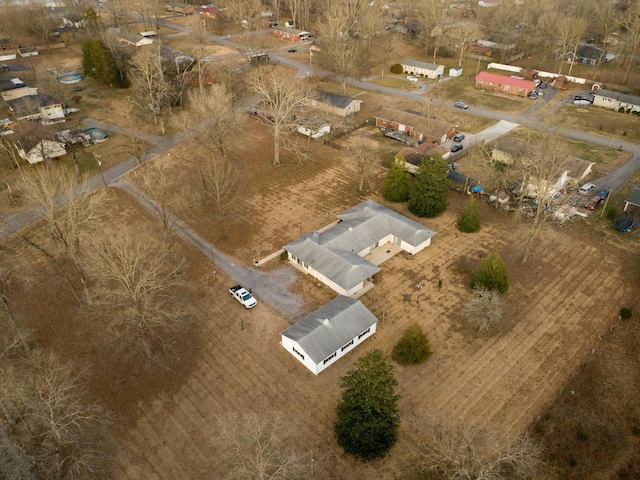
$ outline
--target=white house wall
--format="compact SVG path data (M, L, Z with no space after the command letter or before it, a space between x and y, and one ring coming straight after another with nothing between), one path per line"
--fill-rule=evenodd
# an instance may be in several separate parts
M325 364L325 359L321 360L318 364L315 364L301 346L295 341L284 336L280 336L282 340L281 344L289 353L306 367L313 373L317 375L354 349L363 342L374 334L377 328L376 322L367 329L366 333L362 332L357 336L347 342L335 352L335 356L329 355ZM352 340L354 342L349 345ZM358 338L361 334L362 336Z
M298 263L296 258L289 251L288 253L289 261L298 269L305 273L310 275L317 279L339 294L350 297L352 296L364 287L364 281L354 285L351 289L347 290L331 280L323 274L307 264L306 268Z

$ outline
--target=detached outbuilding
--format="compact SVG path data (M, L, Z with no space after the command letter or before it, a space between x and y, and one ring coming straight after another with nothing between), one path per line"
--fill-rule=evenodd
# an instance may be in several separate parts
M317 375L359 345L376 332L377 318L358 300L341 295L300 320L285 330L281 332L281 343L284 348L313 373Z

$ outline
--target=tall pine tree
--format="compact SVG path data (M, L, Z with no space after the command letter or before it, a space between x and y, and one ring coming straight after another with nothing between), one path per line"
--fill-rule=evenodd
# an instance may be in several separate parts
M478 206L474 197L470 197L466 203L458 218L457 227L460 231L467 233L473 233L479 231L481 227Z
M418 172L415 181L410 185L408 207L409 211L420 217L436 217L446 210L448 203L448 184L447 179L449 167L444 159L439 155L435 154L424 158Z
M395 392L397 382L393 374L393 368L380 350L373 350L360 359L356 365L356 369L346 374L342 379L343 394L342 399L337 408L337 418L335 429L338 443L346 452L366 461L384 457L396 442L400 422L397 404L400 397Z

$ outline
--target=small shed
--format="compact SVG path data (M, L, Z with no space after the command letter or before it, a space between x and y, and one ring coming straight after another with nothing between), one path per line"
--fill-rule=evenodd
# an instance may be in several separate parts
M317 375L332 364L362 343L376 332L377 318L358 300L341 295L305 317L285 330L281 332L281 345L292 355L313 373Z
M451 67L449 70L449 76L452 77L458 77L462 76L463 70L464 69L460 66L456 66L458 67Z

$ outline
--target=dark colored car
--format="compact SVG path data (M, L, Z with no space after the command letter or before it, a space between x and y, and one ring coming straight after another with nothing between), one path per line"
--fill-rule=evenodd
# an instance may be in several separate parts
M465 135L460 133L457 133L453 138L454 141L457 142L461 142L465 137Z
M603 199L599 196L593 196L585 206L586 209L591 210L595 210L602 201Z
M291 49L288 49L288 53L293 53L297 52L297 49L293 48L289 48Z
M463 146L460 144L453 144L450 150L450 151L454 153L459 151L463 149Z
M468 105L462 102L455 102L454 105L454 107L464 109L468 109Z
M607 189L602 189L598 194L599 197L603 199L605 199L607 198L609 194L609 190Z

